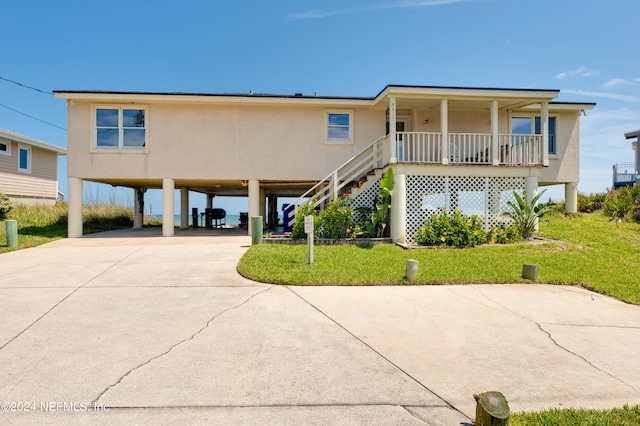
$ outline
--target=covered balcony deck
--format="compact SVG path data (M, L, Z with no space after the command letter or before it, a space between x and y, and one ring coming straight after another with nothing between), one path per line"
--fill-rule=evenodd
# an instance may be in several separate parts
M542 135L504 134L499 134L496 140L492 134L472 133L450 133L444 138L442 133L430 132L395 132L395 157L399 163L467 165L543 166L545 159L545 146ZM389 142L391 138L388 134L384 141ZM394 144L390 144L391 151Z

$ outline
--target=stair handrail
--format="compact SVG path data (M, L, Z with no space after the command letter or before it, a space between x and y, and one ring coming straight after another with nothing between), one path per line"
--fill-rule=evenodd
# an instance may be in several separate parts
M347 181L341 184L339 183L346 176L356 176L372 170L375 166L371 161L359 160L359 162L355 167L350 169L342 175L338 175L339 171L357 160L363 154L385 139L389 135L383 135L346 161L338 167L323 179L292 202L294 209L289 211L287 216L283 220L289 220L289 225L294 220L299 206L303 198L309 198L312 194L315 196L321 195L314 203L314 207L328 200L330 202L335 194L333 190L338 191L346 185ZM371 152L370 156L372 159L378 157L378 153L383 152L383 143L378 148L374 148ZM323 185L326 185L322 190L317 193L314 192ZM384 165L384 160L381 155L379 159L383 161L382 167ZM323 191L329 191L329 194L323 194ZM333 181L335 185L329 185Z

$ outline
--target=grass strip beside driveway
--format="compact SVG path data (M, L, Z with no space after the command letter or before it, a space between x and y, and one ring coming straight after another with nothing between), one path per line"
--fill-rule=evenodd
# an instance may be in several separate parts
M262 282L293 285L394 285L409 284L404 275L407 258L420 261L419 275L416 280L416 285L483 283L508 283L529 282L521 277L523 263L540 264L539 282L581 285L628 302L640 304L640 223L614 223L600 213L566 216L560 213L545 216L540 225L539 239L532 243L524 243L502 246L482 246L466 249L447 248L406 250L393 245L360 246L315 246L313 265L307 264L307 249L305 245L257 245L250 248L238 264L238 271L247 278Z

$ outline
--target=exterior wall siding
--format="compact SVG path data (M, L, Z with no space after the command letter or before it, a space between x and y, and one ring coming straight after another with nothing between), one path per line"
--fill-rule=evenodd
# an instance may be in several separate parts
M0 155L0 192L14 199L27 199L56 200L58 188L57 181L57 153L46 151L31 146L31 173L18 172L18 148L19 144L11 142L11 156Z
M579 181L579 140L580 136L579 117L579 111L568 111L559 113L558 114L557 156L549 155L549 166L543 169L540 179L540 184L547 184L577 182ZM558 113L551 111L552 116Z
M165 177L188 179L316 180L323 178L346 160L384 134L385 124L384 111L373 111L367 108L346 108L353 113L353 144L328 144L325 140L327 112L335 109L324 107L268 105L217 105L154 103L143 104L147 109L147 152L97 152L92 149L93 123L93 104L75 101L69 108L68 151L74 154L68 158L68 175L85 179L116 178L128 178L161 179ZM334 110L345 110L343 106Z

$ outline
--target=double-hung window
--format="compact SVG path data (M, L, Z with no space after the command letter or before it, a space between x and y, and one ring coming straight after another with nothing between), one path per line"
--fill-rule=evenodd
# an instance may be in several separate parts
M351 111L329 111L327 112L326 140L329 143L352 143L353 129L353 115Z
M144 150L146 146L146 109L142 108L119 107L100 107L95 109L95 143L94 148L102 150Z
M529 140L526 135L542 135L541 120L541 116L513 116L511 119L511 133L515 135L523 135L514 138L517 141ZM557 145L556 141L557 129L557 116L549 116L548 130L549 138L548 151L550 155L557 155Z

